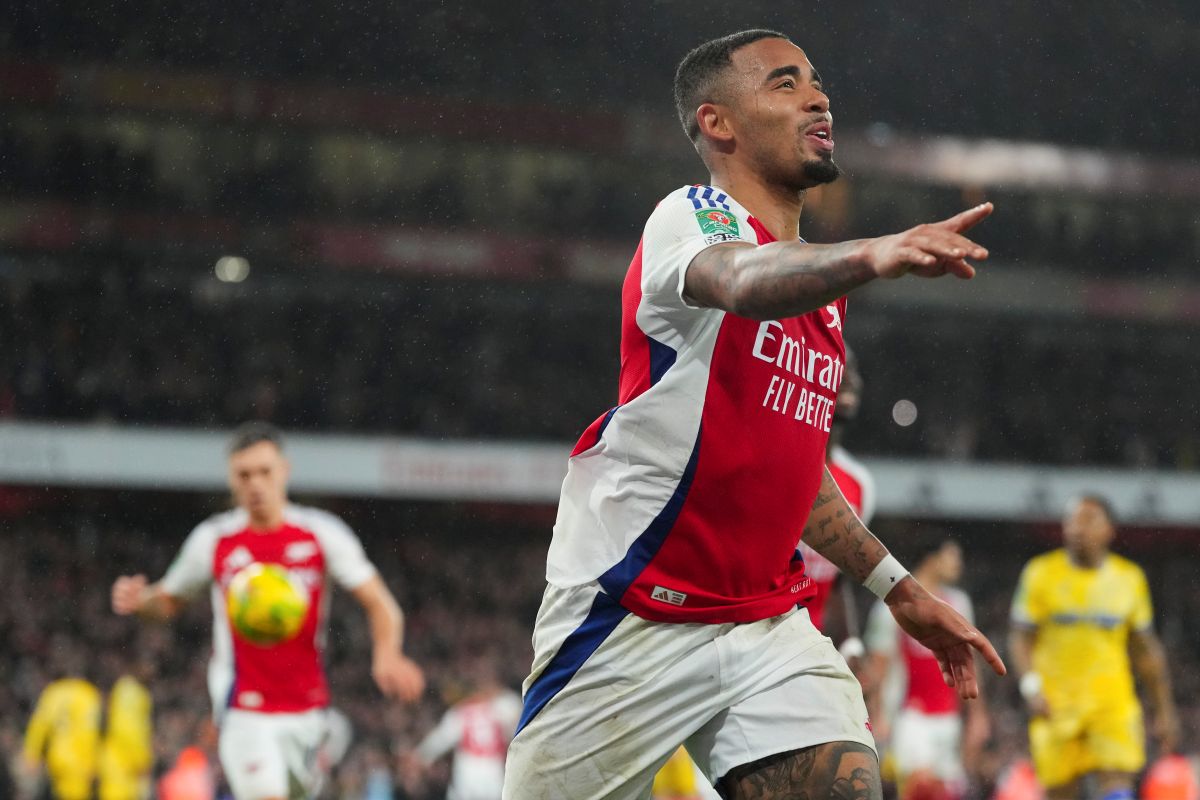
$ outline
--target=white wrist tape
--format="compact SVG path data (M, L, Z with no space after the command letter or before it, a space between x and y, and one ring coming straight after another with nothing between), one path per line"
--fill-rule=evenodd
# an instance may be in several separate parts
M1023 675L1019 682L1019 691L1023 698L1030 700L1040 695L1042 691L1043 680L1040 674L1031 671Z
M881 560L866 578L863 585L880 599L884 599L891 590L909 573L893 555L889 554Z

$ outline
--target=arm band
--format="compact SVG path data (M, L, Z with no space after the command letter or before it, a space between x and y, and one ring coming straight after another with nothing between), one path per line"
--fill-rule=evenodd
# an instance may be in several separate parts
M889 553L877 564L864 581L863 585L880 599L884 599L891 590L909 573L894 556Z
M1042 677L1037 673L1031 671L1022 676L1018 684L1019 691L1023 698L1027 700L1031 700L1041 694L1043 683Z

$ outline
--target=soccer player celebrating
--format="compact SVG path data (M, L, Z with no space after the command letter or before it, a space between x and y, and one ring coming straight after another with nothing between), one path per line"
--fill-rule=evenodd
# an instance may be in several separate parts
M899 628L883 602L872 608L864 640L869 655L868 670L875 685L872 713L876 735L891 743L902 797L929 796L931 788L937 786L936 797L961 797L966 794L967 774L963 764L974 768L990 727L984 702L967 703L965 737L959 698L942 680L940 668L934 654ZM921 555L912 574L923 586L956 609L966 619L973 622L973 607L967 594L955 586L961 576L963 564L961 547L954 540L942 539ZM904 693L898 709L888 708L888 699L881 696L892 674L898 674Z
M315 760L325 732L324 717L329 695L320 654L329 603L328 577L351 592L367 613L373 645L372 675L385 695L411 702L419 697L425 684L421 670L401 651L403 622L401 611L351 530L335 515L288 503L286 488L289 472L279 432L267 425L252 422L237 431L229 447L229 482L237 508L206 520L191 533L178 557L160 581L149 585L144 575L118 578L111 593L114 612L165 620L175 615L187 599L210 586L214 617L214 651L209 670L209 687L220 731L219 754L229 784L237 800L280 800L295 795L295 788L309 795L321 780ZM277 565L304 594L306 610L292 638L268 644L244 632L228 618L226 591L242 571L260 569L265 565Z
M859 684L831 643L814 628L801 605L814 589L795 550L799 530L812 548L885 600L901 627L935 654L946 680L964 699L976 696L975 649L999 672L1005 668L990 643L957 612L922 588L862 525L823 464L834 404L845 367L842 334L848 292L877 278L970 276L987 251L962 235L992 211L987 205L891 236L827 245L806 245L797 234L805 190L837 178L829 101L806 53L781 34L755 29L714 40L687 54L676 73L675 96L680 120L711 174L710 185L684 187L666 196L650 217L624 283L619 403L586 429L569 462L547 564L548 585L534 629L534 666L525 686L523 715L509 752L504 797L645 798L655 773L682 742L724 797L881 797L878 764Z
M1064 548L1033 558L1024 568L1013 600L1010 647L1031 718L1029 736L1035 769L1051 800L1077 797L1080 778L1095 776L1094 797L1109 800L1131 800L1135 775L1145 764L1143 716L1134 687L1133 670L1145 687L1155 711L1152 727L1163 755L1172 751L1178 740L1178 725L1162 646L1152 630L1152 605L1145 575L1136 564L1108 551L1115 534L1114 519L1106 500L1089 494L1072 502L1063 523Z

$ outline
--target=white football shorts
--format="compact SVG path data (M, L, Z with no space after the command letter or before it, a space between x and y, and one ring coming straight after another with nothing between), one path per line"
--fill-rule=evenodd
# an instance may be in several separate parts
M961 755L962 720L958 712L935 714L927 714L915 709L905 708L900 711L892 728L891 746L897 770L902 777L921 770L930 773L951 788L966 788L966 778Z
M569 588L547 587L534 629L534 666L524 688L524 714L508 753L503 797L507 800L639 800L648 797L654 774L682 743L711 784L734 768L769 756L832 741L853 741L875 749L860 686L830 640L815 629L805 609L747 624L657 623L630 614L593 584Z
M229 709L223 713L219 736L219 756L227 781L236 800L263 800L267 798L308 798L315 793L322 779L318 756L327 733L325 708L296 713L266 713Z

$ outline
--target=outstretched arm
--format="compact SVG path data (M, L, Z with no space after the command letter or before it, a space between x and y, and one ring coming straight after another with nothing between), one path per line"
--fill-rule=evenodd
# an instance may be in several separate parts
M1132 665L1138 678L1146 690L1153 713L1151 728L1158 741L1161 754L1174 752L1179 740L1179 723L1173 699L1166 658L1161 642L1151 630L1133 631L1129 640Z
M166 621L176 616L185 604L184 599L168 593L159 582L150 584L146 576L140 574L132 576L120 576L114 583L111 594L111 603L114 612L119 615L128 615L135 614L141 617L158 621Z
M380 577L376 574L351 592L367 614L373 645L372 674L381 691L387 696L396 697L406 702L416 702L424 690L424 677L420 668L402 653L404 620L401 609Z
M737 315L761 320L793 317L820 308L875 278L898 278L908 273L929 278L952 274L962 278L974 277L975 269L966 259L982 260L988 258L987 250L962 235L991 214L993 206L987 202L938 223L920 225L898 234L827 245L816 245L799 242L777 242L761 246L732 242L705 248L690 262L685 277L684 293L689 300L702 306L721 309Z
M1005 674L1005 666L988 639L948 604L933 596L908 574L885 576L881 583L878 570L895 562L881 542L866 529L845 499L829 471L825 469L821 486L804 532L804 541L842 570L880 595L902 629L934 653L942 669L944 680L965 699L975 698L979 693L973 658L974 647L999 675Z

